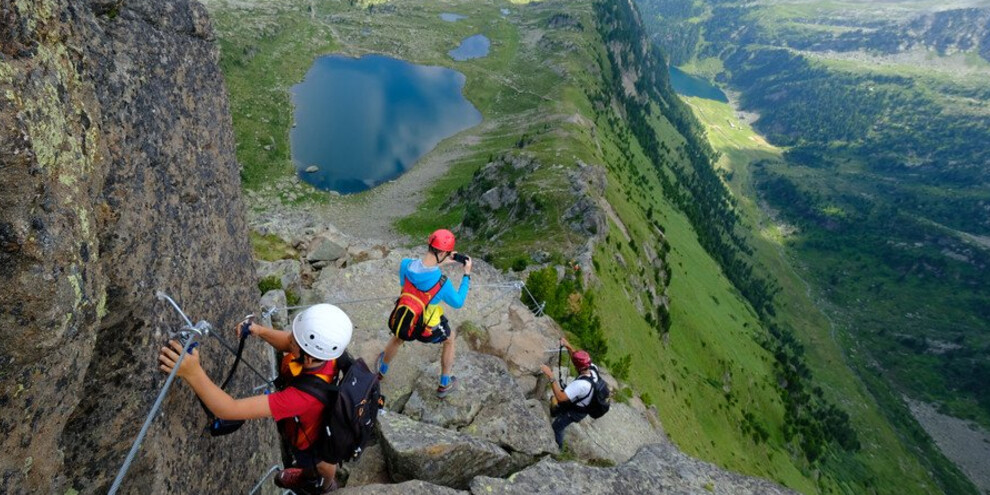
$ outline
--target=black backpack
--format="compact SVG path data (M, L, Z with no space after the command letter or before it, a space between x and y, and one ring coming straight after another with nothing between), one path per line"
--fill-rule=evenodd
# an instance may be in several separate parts
M330 384L312 374L302 374L292 379L290 385L320 400L324 405L323 419L324 425L316 442L318 457L325 460L336 460L342 462L357 460L372 437L379 412L384 406L384 398L381 394L377 374L371 371L362 358L351 362L340 381L335 385Z
M605 381L601 376L597 366L592 365L592 369L597 380L589 376L581 376L577 379L582 379L588 381L591 385L591 400L587 406L578 406L577 408L595 419L599 418L606 414L610 408L610 391ZM574 403L584 401L583 397Z

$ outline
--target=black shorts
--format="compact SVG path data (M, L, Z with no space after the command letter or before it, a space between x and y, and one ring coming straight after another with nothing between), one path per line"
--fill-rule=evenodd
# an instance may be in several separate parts
M400 337L403 340L410 341L414 340L425 343L430 343L435 344L444 342L451 336L451 330L447 317L442 315L440 318L440 323L431 330L429 334L420 335L411 339L407 339Z
M292 452L296 467L307 469L314 469L319 462L322 461L334 464L340 464L340 459L328 459L318 454L315 447L304 450L299 450L295 448L292 448Z

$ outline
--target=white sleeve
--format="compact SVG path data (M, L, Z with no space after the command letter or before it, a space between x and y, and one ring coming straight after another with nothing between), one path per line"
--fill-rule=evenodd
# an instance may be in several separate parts
M576 405L584 405L576 402L591 396L590 394L592 387L590 381L583 379L575 379L565 388L564 392L568 397L570 401ZM588 401L580 401L584 403Z

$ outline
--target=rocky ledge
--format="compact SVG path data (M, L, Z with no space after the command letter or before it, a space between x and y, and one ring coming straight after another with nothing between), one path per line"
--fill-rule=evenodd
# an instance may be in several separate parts
M666 439L655 410L646 406L634 395L627 401L614 403L610 412L599 420L588 419L567 429L568 453L558 452L550 427L548 386L538 369L542 363L556 367L556 345L562 331L551 318L534 316L520 300L515 281L477 259L468 300L463 309L446 311L457 334L457 354L454 367L460 389L441 401L434 393L439 372L439 345L405 343L381 386L388 400L386 412L379 417L378 439L357 463L344 465L345 494L376 493L572 494L578 486L582 494L663 493L785 494L794 492L764 480L735 474L683 454ZM258 274L275 276L306 305L318 302L332 302L346 309L356 326L349 352L372 363L390 336L384 324L398 291L397 269L402 258L418 256L421 252L353 239L329 225L308 225L297 238L285 240L300 251L298 259L257 263ZM284 307L285 292L276 289L263 296L264 307ZM460 268L454 265L444 269L455 284L460 282ZM287 311L275 312L276 325L289 322ZM613 390L625 387L603 370Z

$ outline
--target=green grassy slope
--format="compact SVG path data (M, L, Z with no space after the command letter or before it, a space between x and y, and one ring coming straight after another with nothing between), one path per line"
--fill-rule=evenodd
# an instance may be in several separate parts
M788 224L780 244L797 262L816 302L831 315L836 339L892 424L948 492L972 489L932 446L901 400L905 396L933 403L944 413L990 425L990 331L990 244L987 240L990 193L985 142L990 134L990 95L984 82L988 74L985 2L808 2L787 0L760 2L682 2L678 0L640 0L651 12L659 43L674 51L689 68L728 83L744 106L762 114L757 126L772 142L788 146L782 157L761 155L753 160L766 160L748 174L734 174L733 183L743 180L738 197L762 197L780 222ZM663 31L684 22L701 27L682 31L687 40L665 35Z
M922 492L936 490L936 486L946 493L972 493L974 489L967 479L943 456L915 422L901 401L876 374L874 366L866 353L840 329L849 324L850 318L833 306L806 279L814 276L790 250L788 244L794 233L791 226L768 217L753 198L758 197L753 184L752 165L757 162L779 158L782 151L769 145L745 123L738 120L730 105L704 99L687 98L695 112L708 128L711 143L724 154L719 166L731 173L730 185L740 201L740 209L752 227L755 256L768 271L776 274L782 289L778 295L779 318L801 331L797 333L805 347L810 365L826 394L834 398L849 412L865 448L852 459L838 456L829 461L835 464L838 480L849 474L874 482L906 476L895 486L899 489L916 489ZM901 461L915 465L905 474L898 465ZM936 481L920 474L926 471L936 473ZM903 459L897 463L888 462L894 458ZM838 474L847 469L852 473Z

